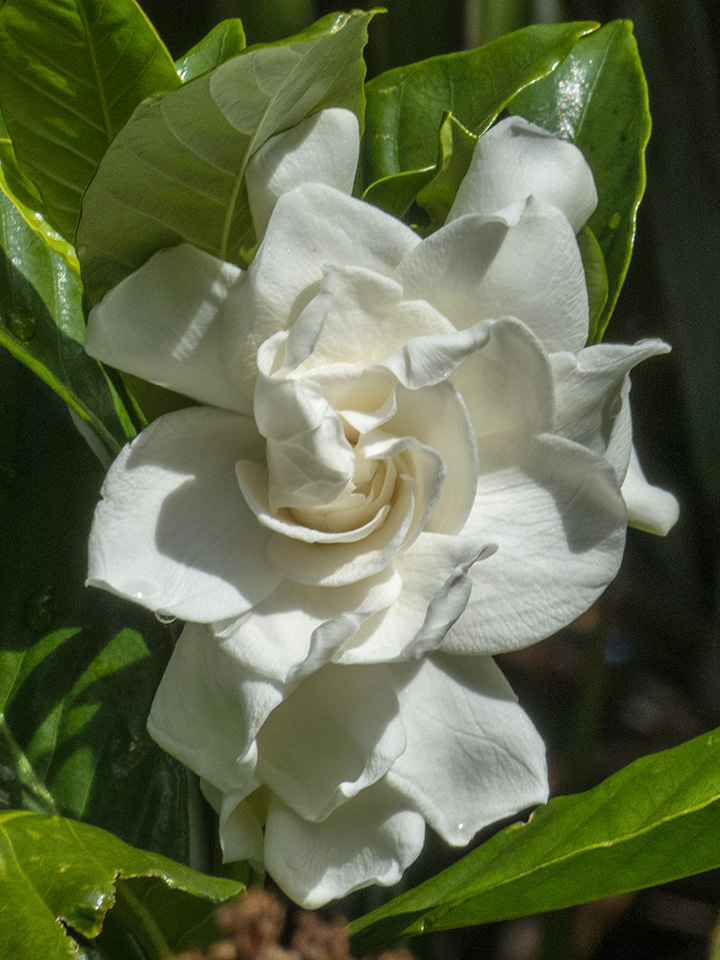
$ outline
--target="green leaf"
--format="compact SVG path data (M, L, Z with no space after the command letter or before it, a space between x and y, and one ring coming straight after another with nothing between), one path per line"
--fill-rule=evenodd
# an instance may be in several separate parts
M614 21L593 34L580 40L557 71L520 93L509 105L509 109L575 143L583 152L593 171L600 202L589 223L603 253L607 269L609 288L607 301L597 325L597 339L601 338L614 308L628 268L635 234L637 210L645 188L645 150L650 134L650 118L646 84L630 21Z
M598 343L602 340L601 320L608 297L609 289L607 272L603 252L592 230L587 225L582 228L577 237L583 264L588 292L589 306L589 325L588 344Z
M596 29L598 24L583 22L574 24L540 25L525 28L475 50L441 56L386 72L366 84L366 126L361 151L359 178L360 191L376 181L408 170L419 170L435 165L437 158L437 135L445 114L449 111L474 134L481 134L518 91L554 70L582 36Z
M85 329L82 306L82 288L79 278L66 259L45 243L43 238L28 223L28 217L0 189L0 343L53 389L94 433L110 456L116 455L125 441L133 437L136 431L114 386L101 364L86 355L82 347Z
M527 824L517 823L503 830L455 865L350 925L358 952L368 952L398 936L506 919L557 909L658 884L720 866L720 769L717 763L720 728L670 750L638 760L585 793L553 799L534 813Z
M408 171L380 179L369 186L362 195L363 200L376 206L401 220L413 205L420 190L435 177L435 167L425 169Z
M99 934L107 911L117 912L148 960L161 960L171 952L193 945L198 926L206 924L215 906L240 892L241 885L229 880L205 876L166 858L131 847L105 831L67 819L17 811L0 813L0 950L0 955L17 960L63 960L77 957L77 945L60 922L90 940Z
M177 88L180 82L169 54L135 0L7 0L0 8L0 104L22 171L34 182L43 198L46 218L67 239L73 241L83 192L105 150L141 100L152 94Z
M79 275L79 266L73 247L50 226L43 214L44 205L35 185L23 174L18 165L13 145L10 139L3 119L0 114L0 190L13 202L27 224L47 246L59 253L74 272Z
M434 177L418 194L417 201L430 215L430 231L435 230L444 224L460 185L468 170L478 139L449 112L444 118L440 128L439 139L440 143L438 160Z
M88 295L93 303L158 249L188 242L226 260L246 266L256 243L243 179L249 158L270 136L296 124L310 114L327 106L343 106L362 114L363 52L370 14L358 12L335 18L336 32L306 42L278 44L248 51L168 95L143 103L109 149L85 195L78 235L78 252Z
M408 171L383 178L370 185L362 195L362 199L378 207L402 220L416 201L430 216L430 224L423 224L423 232L432 232L444 223L460 183L467 172L477 140L478 139L447 111L442 121L438 136L438 152L436 164L425 169Z
M186 82L211 70L241 53L246 48L246 37L240 18L232 18L223 21L215 26L207 35L176 63L176 69L182 81Z
M184 768L152 742L145 728L149 707L173 646L168 631L152 614L100 590L85 588L87 537L104 472L69 421L65 405L5 351L0 351L0 513L3 519L3 548L0 552L0 746L0 805L69 815L113 831L125 840L179 858L186 857L187 831L186 778Z

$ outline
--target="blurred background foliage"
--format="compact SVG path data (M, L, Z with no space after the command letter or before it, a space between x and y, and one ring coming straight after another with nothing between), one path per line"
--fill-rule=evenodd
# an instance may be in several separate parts
M419 0L387 0L388 14L373 19L368 56L369 76L422 58L477 45L532 22L632 19L648 80L654 127L648 154L648 189L641 208L634 259L605 339L629 342L648 336L661 336L673 345L673 355L643 365L635 372L633 396L636 442L649 479L674 491L681 503L681 520L665 542L630 530L623 572L595 608L561 634L523 652L500 658L522 701L548 741L555 793L587 788L640 755L675 745L720 723L720 622L718 616L720 501L720 133L719 73L720 21L716 0ZM659 888L547 916L428 936L411 944L418 960L610 960L720 960L720 935L717 928L720 876L708 874ZM241 16L250 43L275 40L296 32L339 5L323 0L140 0L176 59L221 19ZM445 866L457 855L431 839L426 855L408 873L403 885L411 886ZM387 893L375 888L351 898L339 908L351 916L377 906Z

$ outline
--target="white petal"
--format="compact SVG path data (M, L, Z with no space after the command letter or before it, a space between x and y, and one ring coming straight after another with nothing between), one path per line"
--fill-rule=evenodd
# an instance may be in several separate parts
M620 488L628 509L629 525L641 530L663 536L669 532L677 521L679 514L679 504L673 494L647 482L634 447L633 446L626 478Z
M499 545L496 554L471 569L474 590L464 613L449 632L442 650L460 654L496 653L529 645L565 626L590 606L617 573L624 547L627 516L613 467L587 449L556 436L516 436L494 437L479 443L480 474L476 504L463 533Z
M148 720L148 730L155 741L222 793L244 794L253 789L256 752L252 747L258 731L267 717L283 698L282 688L259 677L239 660L226 652L207 626L190 622L183 630L158 688Z
M479 139L469 170L462 183L448 217L448 221L468 213L493 213L518 200L534 195L561 210L577 232L587 221L597 205L597 196L591 171L579 148L514 115L498 123Z
M624 480L630 455L631 441L631 429L628 398L629 386L628 374L635 365L652 356L669 352L669 347L660 340L643 340L633 346L620 344L601 344L585 348L578 355L563 353L551 355L556 399L556 414L554 432L582 444L607 459L615 468L620 484Z
M445 465L446 474L440 495L426 526L431 531L451 534L458 533L463 527L475 499L478 472L477 451L472 424L462 398L451 384L444 382L433 386L411 391L399 386L397 390L397 413L385 425L386 432L400 436L411 436L440 455Z
M552 372L548 357L538 340L525 325L510 319L486 322L487 339L481 348L472 353L451 377L450 381L460 392L466 404L476 437L508 432L543 433L552 429L554 416Z
M283 378L282 371L271 376L270 360L274 356L278 340L284 337L282 333L261 346L258 355L259 372L255 392L255 418L259 431L268 440L266 453L269 474L268 497L272 509L289 508L305 508L332 502L345 488L353 476L353 454L339 417L324 397L320 386L309 379L299 380Z
M291 329L288 337L286 366L300 373L335 364L364 365L383 360L413 337L443 334L454 331L452 325L425 301L404 301L402 288L397 281L363 268L335 268L326 271L318 294L305 309Z
M256 374L255 356L260 344L280 330L289 329L319 289L325 264L362 267L388 275L419 239L409 227L379 209L327 186L314 183L294 189L279 199L260 248L241 284L236 285L227 305L227 315L242 319L242 326L226 359L232 378L249 393L254 385Z
M588 299L583 264L573 231L565 217L553 207L530 196L526 202L517 204L493 216L467 216L446 225L428 238L407 257L396 273L408 296L423 297L461 329L488 318L514 317L525 323L550 351L563 349L577 351L586 343L588 329Z
M388 774L385 780L408 798L425 819L449 844L465 845L479 829L497 820L547 800L548 790L544 743L496 665L489 656L465 658L436 655L423 661L419 669L398 664L391 668L396 677L403 720L407 731L407 748Z
M393 684L386 665L340 667L331 664L308 676L297 688L268 718L258 734L258 777L289 807L306 820L322 821L340 805L382 777L405 748L406 739Z
M246 179L249 202L258 239L262 239L278 198L296 187L309 182L324 183L349 195L352 191L359 151L359 127L357 117L351 111L340 108L330 108L321 111L287 131L272 137L254 154L247 167Z
M200 779L201 791L208 802L219 815L219 838L224 862L239 861L248 861L258 870L264 870L263 856L264 840L263 826L267 808L264 788L256 790L248 796L236 793L224 794L206 780Z
M341 664L382 662L419 658L436 649L442 642L448 630L464 611L473 585L468 571L478 561L492 555L495 547L461 536L448 536L425 532L407 550L398 555L393 564L397 577L401 582L401 589L392 603L366 620L335 656L335 661Z
M122 281L90 313L84 348L89 354L115 367L208 404L242 412L251 412L226 370L223 359L226 348L222 319L223 307L229 291L242 274L241 270L189 245L183 245L156 253L145 265Z
M233 622L211 625L225 651L253 670L288 689L332 658L336 652L357 630L365 620L394 602L403 586L399 576L392 567L377 575L342 587L310 587L284 580L274 593L244 617Z
M111 467L102 489L103 499L97 507L90 538L88 584L101 587L153 610L187 620L206 622L241 615L273 591L281 578L264 557L266 533L244 500L235 476L235 463L242 458L262 460L264 447L252 421L243 415L210 408L197 407L171 413L156 420L133 443L125 447Z
M219 810L219 837L224 862L244 861L249 862L258 870L264 870L263 858L264 838L261 820L253 802L254 795L239 802L237 797L231 795L224 797Z
M398 882L407 866L417 858L423 846L425 825L421 815L403 808L402 798L380 781L337 809L333 814L321 823L306 822L280 802L271 800L266 829L265 858L268 870L280 887L296 902L308 909L316 909L331 900L375 883L386 886Z

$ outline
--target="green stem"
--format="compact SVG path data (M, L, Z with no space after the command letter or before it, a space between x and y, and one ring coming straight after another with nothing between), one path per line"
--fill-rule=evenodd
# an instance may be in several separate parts
M118 880L116 885L117 897L117 905L122 919L129 930L142 945L150 960L163 960L170 955L171 951L162 931L150 912L131 890L129 883Z
M4 713L0 712L0 730L6 741L15 762L20 780L37 798L50 814L60 817L61 813L48 789L35 772L29 760L15 739L6 721Z

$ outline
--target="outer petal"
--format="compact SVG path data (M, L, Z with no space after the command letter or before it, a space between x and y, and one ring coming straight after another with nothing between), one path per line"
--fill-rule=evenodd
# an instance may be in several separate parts
M627 505L630 525L641 530L663 536L669 532L678 520L679 506L677 500L671 493L648 483L642 470L635 448L633 446L626 478L622 485L621 491Z
M508 316L523 321L550 351L565 349L577 352L586 342L589 322L587 290L582 260L572 228L562 213L547 203L531 197L492 216L467 216L449 223L426 239L407 256L396 273L408 296L425 298L459 328L466 328L484 319Z
M279 801L273 799L269 806L266 830L265 861L272 876L291 898L306 908L314 909L332 900L374 883L387 886L399 881L405 868L417 858L423 846L425 825L421 815L406 809L403 799L381 781L337 809L330 817L320 823L306 822Z
M258 731L269 714L283 699L282 687L259 677L243 663L225 651L206 625L190 623L183 630L157 691L148 720L148 729L152 737L166 750L187 765L216 789L225 794L244 795L254 788L255 750L251 749Z
M526 714L517 704L515 695L497 666L490 657L465 658L436 655L423 661L419 669L399 664L391 666L396 679L401 709L407 732L407 748L388 773L385 781L407 797L433 828L449 843L463 846L485 825L547 800L548 790L544 743Z
M145 265L122 281L90 313L84 348L89 354L117 368L191 397L203 403L243 412L250 411L226 370L223 358L226 348L222 324L222 309L229 291L242 274L241 270L189 245L183 245L156 253Z
M254 155L247 166L246 177L249 202L258 238L262 239L278 198L296 187L309 182L319 182L335 188L349 195L352 191L359 151L359 124L354 112L341 108L330 108L321 111L287 131L272 137Z
M258 735L258 777L289 807L306 820L323 821L337 807L382 777L405 748L406 736L388 666L382 665L342 667L329 665L311 675L268 717Z
M262 442L252 421L245 416L210 408L189 408L159 418L131 444L125 447L110 469L102 489L103 498L96 510L89 545L89 585L98 586L152 609L186 620L205 622L241 615L272 592L281 579L264 557L266 534L241 495L234 471L237 459L263 459Z
M580 446L558 437L518 435L492 438L478 445L481 468L476 506L467 523L464 533L498 544L497 553L471 570L473 592L465 612L451 629L441 650L460 654L496 653L529 645L563 627L588 608L616 574L623 552L627 516L614 471L603 459Z
M450 382L458 389L466 403L476 437L509 432L537 433L549 431L553 428L554 406L552 371L548 357L539 341L524 324L507 318L502 320L485 322L488 336L481 349L476 350L451 377Z
M261 343L280 330L289 328L318 291L325 264L362 267L380 273L389 273L419 240L411 229L377 208L324 185L314 183L296 188L279 199L260 248L241 284L237 285L227 305L227 315L234 318L237 329L234 345L225 358L232 379L242 386L247 396L251 396L256 374L255 355Z
M551 357L555 387L556 405L555 432L579 443L605 457L614 467L620 483L624 480L630 456L631 442L631 428L628 397L629 387L628 374L635 365L652 356L668 352L670 348L660 340L644 340L633 346L618 344L600 344L583 349L579 354L559 353Z
M578 147L515 115L498 123L479 139L469 170L461 185L448 218L448 222L467 213L492 213L532 194L561 210L577 232L587 221L597 205L597 195L591 170Z

